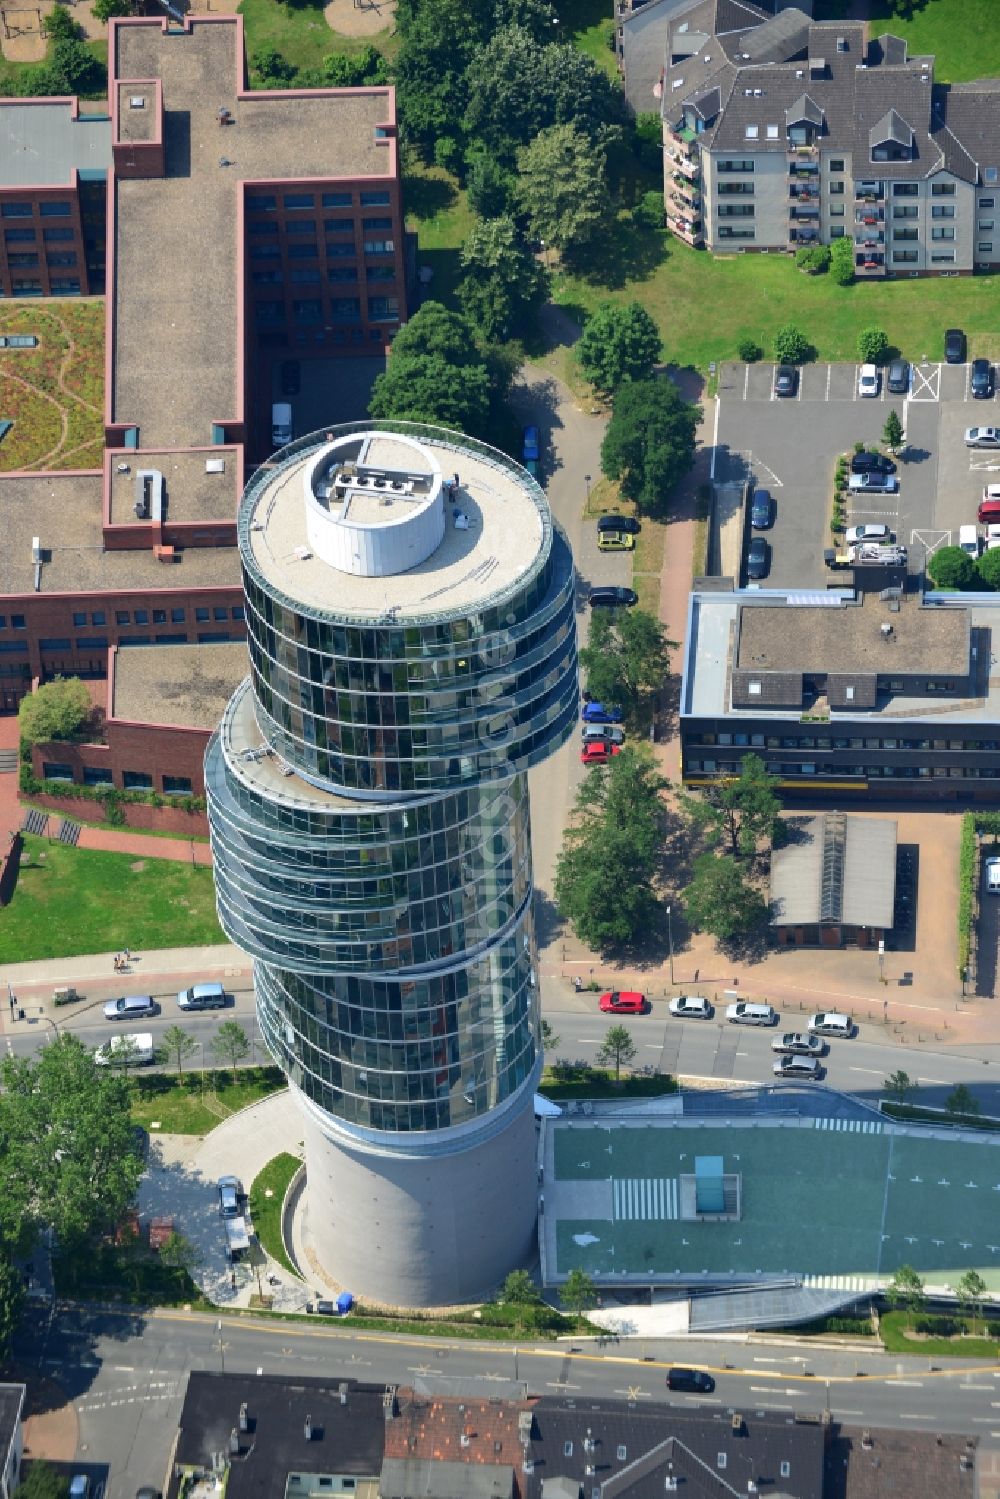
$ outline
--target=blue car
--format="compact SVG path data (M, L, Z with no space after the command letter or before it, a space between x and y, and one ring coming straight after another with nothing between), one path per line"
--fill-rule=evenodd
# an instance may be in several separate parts
M526 463L530 461L537 463L540 457L539 446L539 434L538 427L530 424L523 429L523 461Z
M622 711L619 707L612 705L606 706L596 701L590 701L585 704L582 711L582 720L586 723L621 723L623 716Z

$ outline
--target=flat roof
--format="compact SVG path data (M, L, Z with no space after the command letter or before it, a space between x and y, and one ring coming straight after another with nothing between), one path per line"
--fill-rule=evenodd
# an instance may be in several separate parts
M112 160L110 119L106 116L77 116L75 100L51 100L42 102L4 101L0 114L0 186L59 186L70 184L74 171L107 173Z
M159 112L157 108L157 91L155 82L124 82L117 84L118 134L121 141L145 143L157 139L159 120Z
M446 477L458 471L461 483L455 499L447 501L444 538L426 560L402 573L376 577L347 574L313 554L306 529L305 472L316 460L315 448L277 468L273 479L259 490L240 525L249 527L249 551L263 580L290 599L323 611L375 619L395 608L401 620L434 616L452 609L468 608L514 586L538 560L551 537L544 500L533 492L525 475L476 450L422 436L419 445L435 459ZM366 464L393 469L400 459L399 445L391 434L375 434L366 449ZM456 511L468 519L467 529L456 526ZM405 455L412 464L412 449Z
M210 442L210 423L236 417L239 324L237 256L245 253L237 237L238 201L244 182L368 176L391 178L395 143L375 141L376 126L391 119L391 91L237 95L239 21L229 17L216 20L193 19L182 32L165 21L114 26L116 79L162 80L166 175L155 179L116 179L113 300L116 333L111 396L112 420L139 426L141 447L193 447ZM219 108L230 110L231 125L219 127Z
M177 550L173 564L161 563L151 550L105 550L102 526L102 477L98 474L5 475L0 486L0 594L107 593L149 590L234 587L243 592L239 558L236 547L189 547ZM37 586L31 544L37 535L44 555Z
M339 808L349 811L384 810L385 804L334 794L330 787L320 788L298 774L293 767L272 752L258 725L251 683L248 677L236 693L221 720L220 734L227 749L228 762L237 777L257 794L279 802L283 807L315 809L328 813Z
M233 446L219 446L191 452L143 448L139 451L117 450L110 455L110 521L112 525L137 524L135 511L137 474L142 470L157 470L163 474L165 499L164 522L229 521L235 525L242 475L239 450Z
M967 612L922 608L917 598L903 599L897 612L891 611L887 602L870 593L860 595L858 603L824 606L797 603L794 598L772 604L743 606L739 611L736 665L740 669L821 674L826 672L964 676L969 670L969 620ZM883 626L889 626L892 633L883 633Z
M231 696L249 669L246 641L212 643L120 648L115 655L112 694L112 712L115 719L209 730L217 728Z

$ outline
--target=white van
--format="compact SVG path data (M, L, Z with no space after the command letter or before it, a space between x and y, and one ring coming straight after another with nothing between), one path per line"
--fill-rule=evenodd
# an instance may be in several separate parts
M292 406L286 402L277 402L272 405L272 447L276 449L280 448L291 442L293 434L292 421Z
M986 887L989 894L1000 894L1000 856L991 856L985 860Z
M977 526L972 524L959 526L959 540L958 544L961 550L974 559L979 557L981 550L981 543Z
M94 1056L95 1063L100 1066L114 1065L119 1059L118 1053L128 1051L128 1066L152 1064L154 1058L153 1033L124 1033L116 1036L96 1049Z
M178 1007L185 1011L220 1008L226 1007L226 995L223 983L213 981L199 984L179 992L177 996Z
M810 1033L837 1038L851 1038L855 1032L854 1023L848 1015L838 1012L818 1012L810 1017L807 1028Z
M769 1004L740 1001L727 1006L726 1014L727 1023L766 1026L775 1025L779 1018L777 1013Z

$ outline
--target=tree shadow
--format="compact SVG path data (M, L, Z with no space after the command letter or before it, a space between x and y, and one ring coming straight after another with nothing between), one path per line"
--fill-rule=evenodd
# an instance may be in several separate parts
M458 195L456 185L450 180L420 174L404 176L403 189L403 198L407 213L420 220L425 220L452 209Z
M619 219L585 249L568 259L568 268L588 283L612 289L619 289L629 282L648 281L658 268L670 258L669 236L667 230L653 230L624 217Z
M554 899L547 893L536 887L533 898L533 911L536 939L539 949L544 948L556 939L564 926L564 921Z

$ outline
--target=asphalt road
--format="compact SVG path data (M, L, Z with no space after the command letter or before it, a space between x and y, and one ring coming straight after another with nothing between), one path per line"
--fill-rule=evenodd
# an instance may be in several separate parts
M713 1370L718 1384L713 1396L700 1402L722 1407L820 1413L828 1405L834 1420L1000 1437L1000 1369L964 1361L933 1372L926 1361L820 1348L768 1341L614 1345L604 1352L591 1343L530 1346L386 1337L343 1328L215 1319L177 1310L146 1315L72 1309L25 1332L16 1350L22 1365L33 1365L60 1382L75 1406L79 1425L78 1465L106 1487L107 1499L131 1499L140 1484L163 1485L190 1368L355 1379L367 1382L403 1384L425 1378L443 1390L492 1392L516 1377L531 1394L577 1398L600 1397L692 1405L695 1397L666 1394L665 1368L678 1361Z
M656 1000L651 1012L639 1017L601 1015L596 994L572 996L579 1009L545 1007L546 1018L559 1039L555 1056L593 1060L610 1025L626 1025L637 1047L635 1066L648 1065L672 1075L710 1078L720 1084L733 1080L773 1082L771 1041L782 1031L805 1029L807 1015L789 1011L776 1029L728 1025L721 1017L725 1002L718 1004L713 1020L678 1020L668 1015L664 1001ZM823 1061L828 1085L872 1102L883 1094L883 1079L901 1068L920 1086L920 1102L939 1107L958 1082L970 1086L985 1113L1000 1114L1000 1051L993 1047L964 1052L934 1051L927 1045L908 1048L875 1027L863 1026L855 1039L831 1041Z

